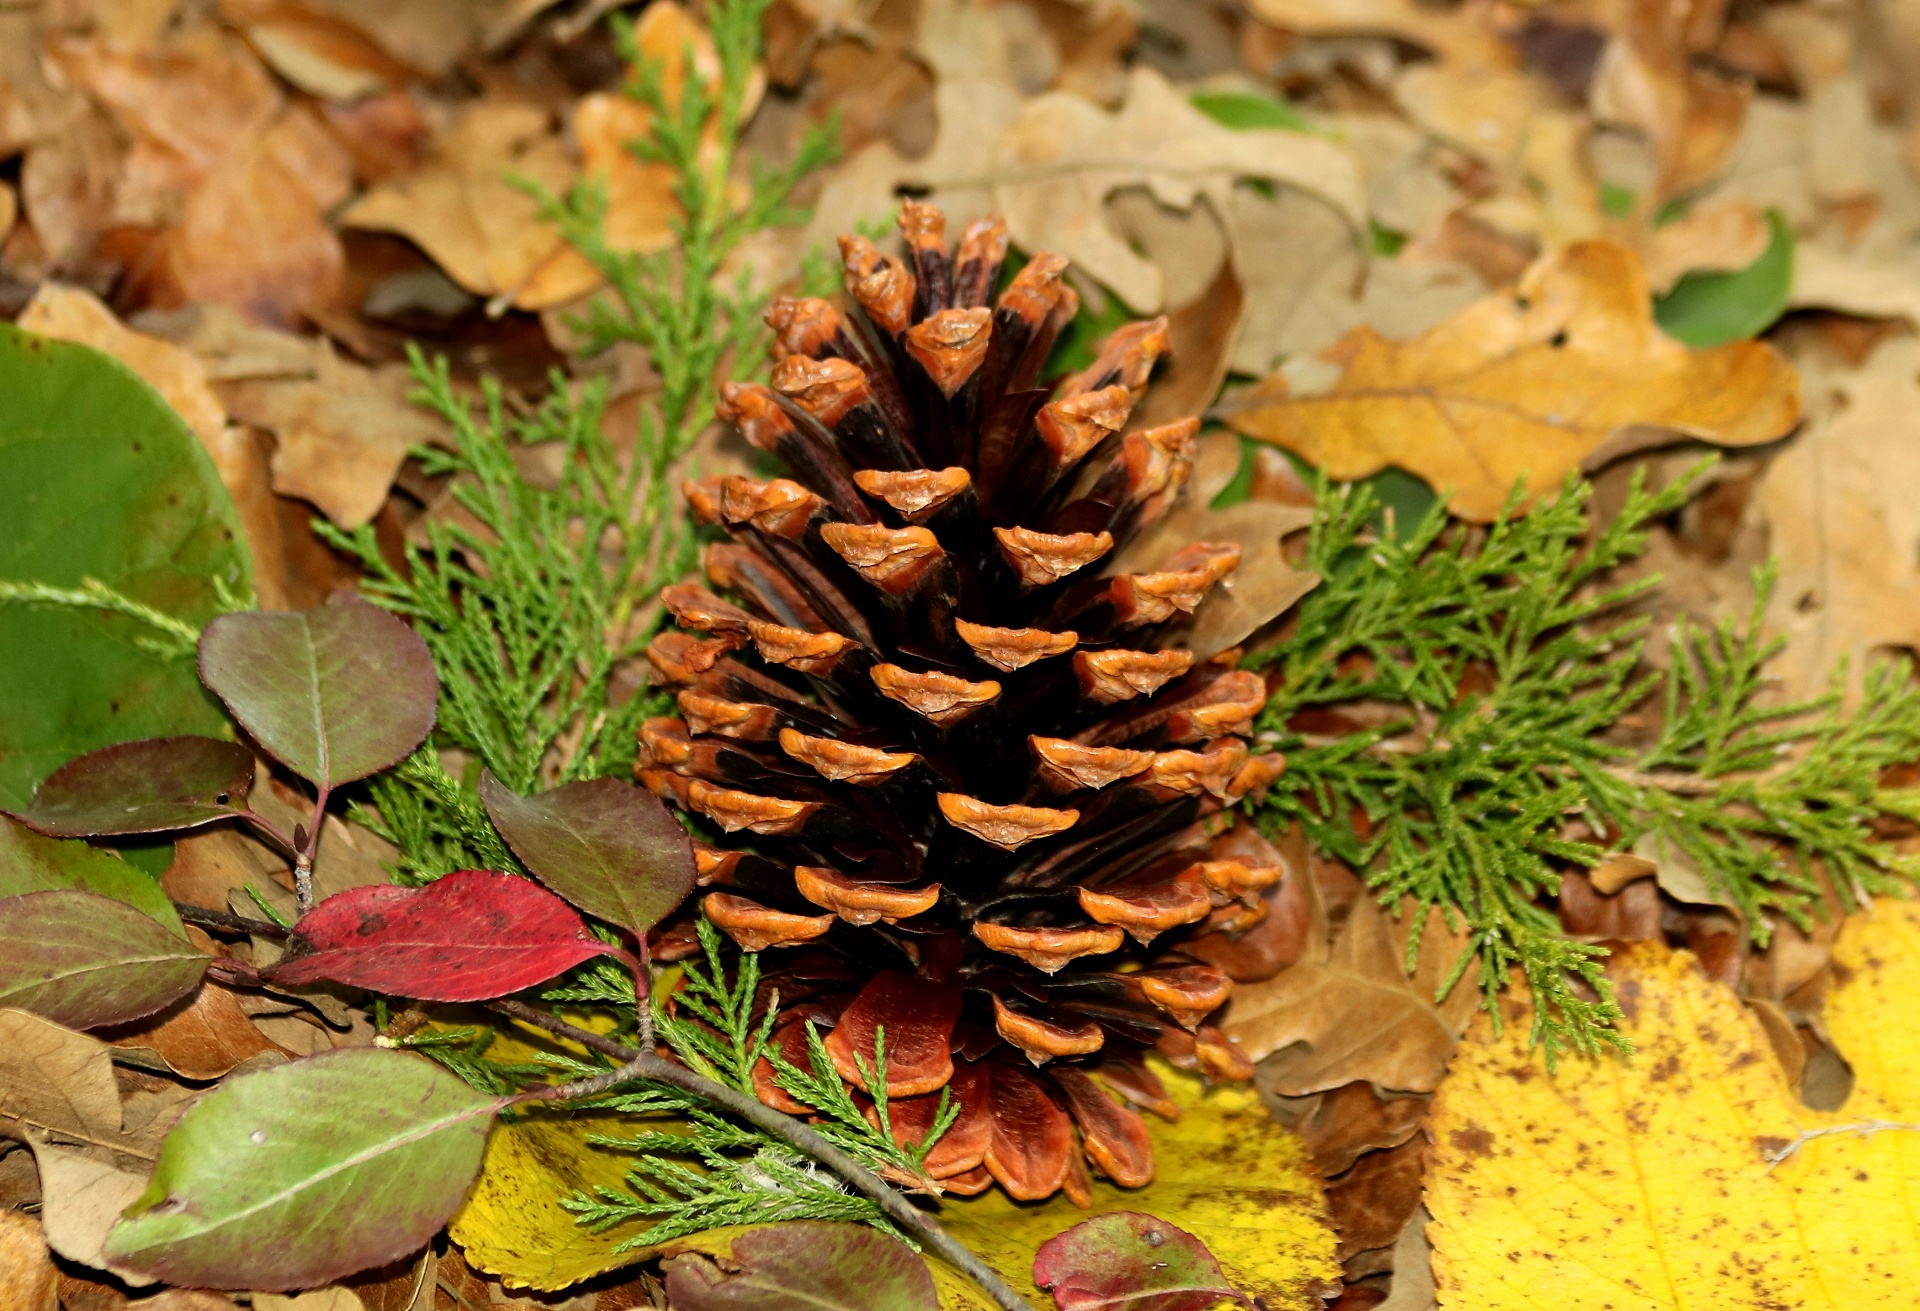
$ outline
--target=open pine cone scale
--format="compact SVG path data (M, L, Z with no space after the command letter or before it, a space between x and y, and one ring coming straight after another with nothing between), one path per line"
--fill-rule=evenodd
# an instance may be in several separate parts
M727 384L720 413L790 470L788 479L709 478L684 489L695 517L731 536L705 551L708 588L680 584L663 593L678 628L655 638L648 656L682 714L644 724L638 773L650 789L719 830L724 845L697 844L705 914L745 951L789 948L762 966L782 1009L774 1038L786 1060L807 1065L806 1022L817 1024L839 1074L864 1092L882 1030L891 1125L902 1142L925 1138L944 1089L963 1109L925 1164L944 1189L970 1195L997 1181L1015 1198L1089 1197L1089 1167L1127 1187L1152 1179L1152 1148L1136 1107L1178 1113L1140 1057L1149 1047L1212 1077L1248 1078L1248 1063L1206 1020L1239 981L1269 974L1259 930L1283 867L1276 852L1224 808L1273 782L1284 762L1247 744L1266 688L1230 654L1201 662L1173 643L1205 596L1238 566L1239 547L1196 541L1150 573L1105 573L1128 539L1169 510L1190 472L1197 419L1136 431L1126 425L1169 341L1164 318L1119 329L1088 368L1048 389L1037 384L1056 339L1079 305L1058 256L1035 254L989 307L1009 246L1002 220L974 222L950 254L939 210L909 201L900 212L905 261L858 237L841 238L848 308L817 299L777 301L772 385ZM768 1104L800 1113L763 1061L755 1085Z

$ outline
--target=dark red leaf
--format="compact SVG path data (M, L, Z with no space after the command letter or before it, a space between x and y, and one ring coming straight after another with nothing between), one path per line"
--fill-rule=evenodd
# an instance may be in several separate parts
M1084 1221L1051 1238L1037 1250L1033 1272L1035 1286L1051 1291L1059 1311L1102 1311L1121 1306L1128 1311L1205 1311L1225 1298L1252 1305L1229 1284L1216 1259L1196 1236L1143 1212L1115 1212Z
M733 1238L728 1271L701 1255L687 1254L670 1257L665 1263L668 1301L678 1311L937 1311L939 1304L934 1282L925 1262L898 1240L858 1225L820 1222L791 1222L746 1230Z
M694 888L695 868L689 835L661 801L643 788L611 778L572 783L532 797L520 798L488 773L483 773L479 791L491 819L514 853L540 881L583 910L615 926L636 933L644 932L677 907Z
M30 808L13 814L29 827L50 837L69 837L160 832L196 827L243 812L253 776L253 756L238 744L205 737L185 736L120 743L80 756L61 767L39 785Z
M462 870L417 890L379 884L359 887L327 899L296 924L294 933L311 950L287 960L269 972L275 984L296 985L324 980L407 998L451 1002L493 999L541 983L586 960L616 950L592 937L582 917L561 899L524 878L492 871Z

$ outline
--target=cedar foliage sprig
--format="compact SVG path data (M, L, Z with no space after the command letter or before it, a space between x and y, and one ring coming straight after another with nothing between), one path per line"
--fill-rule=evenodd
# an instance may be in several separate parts
M1474 965L1489 1010L1516 966L1534 996L1534 1036L1549 1056L1624 1044L1612 1027L1620 1015L1601 967L1604 949L1570 940L1540 898L1556 894L1565 868L1592 865L1648 835L1697 867L1710 893L1740 911L1757 945L1768 941L1771 914L1805 924L1822 863L1843 898L1856 901L1920 873L1920 866L1872 838L1880 816L1920 814L1920 799L1877 786L1886 765L1920 757L1920 697L1903 662L1874 668L1857 709L1841 710L1839 672L1832 691L1811 703L1765 706L1763 666L1780 647L1757 636L1772 573L1757 574L1755 610L1744 625L1677 626L1665 677L1639 671L1645 621L1620 612L1656 582L1610 583L1607 572L1645 550L1648 525L1684 504L1703 466L1658 492L1637 478L1619 515L1596 530L1589 525L1590 486L1575 479L1527 512L1508 511L1484 532L1453 524L1438 505L1408 530L1369 531L1378 506L1366 487L1323 487L1306 554L1324 581L1303 600L1292 636L1249 661L1279 676L1259 727L1289 760L1261 815L1270 828L1299 821L1316 844L1360 870L1385 903L1412 896L1420 918L1432 906L1472 935L1454 978ZM1382 727L1324 739L1295 729L1305 711L1362 703L1405 713ZM1622 723L1654 702L1661 728L1650 747L1624 744ZM1575 834L1574 820L1589 834L1619 834L1608 846Z
M639 1220L653 1221L649 1227L622 1241L616 1251L644 1247L718 1226L799 1219L844 1220L875 1225L907 1240L869 1199L850 1193L829 1174L762 1130L731 1118L675 1089L643 1082L591 1104L633 1115L673 1115L693 1132L648 1131L629 1136L591 1135L590 1142L634 1156L625 1191L604 1186L561 1202L587 1227L599 1230ZM757 955L744 953L730 979L717 930L703 916L697 923L706 963L687 962L670 1004L653 994L654 1032L689 1070L741 1093L754 1096L753 1069L767 1060L780 1087L817 1114L816 1132L866 1165L897 1182L925 1186L924 1158L960 1112L943 1099L934 1127L921 1143L903 1146L894 1141L888 1113L884 1032L876 1034L874 1062L861 1068L873 1093L874 1124L847 1092L814 1028L807 1026L811 1070L804 1071L784 1060L769 1040L778 1009L777 991L758 1006L760 976Z
M832 124L811 130L789 165L753 168L743 202L733 174L766 0L720 0L706 14L719 59L715 80L686 75L672 97L660 64L641 58L631 26L616 16L616 39L635 71L627 90L651 110L649 135L631 144L638 157L670 166L679 207L673 249L652 255L617 249L605 241L606 191L600 179L582 181L561 198L539 192L543 213L601 274L610 289L578 324L591 354L623 340L640 344L662 384L641 408L632 451L620 453L601 428L607 393L604 378L572 384L556 373L547 398L528 413L515 413L495 382L484 380L476 403L455 387L444 362L413 358L417 400L447 421L448 446L419 451L427 474L451 478L452 496L478 526L436 522L398 569L381 555L371 526L350 535L317 524L329 541L354 555L366 570L365 595L410 620L427 641L444 684L438 740L369 788L374 807L359 817L401 847L405 875L424 880L465 865L518 868L486 823L473 788L481 764L520 794L580 779L629 773L636 749L638 723L664 706L657 694L618 695L622 672L637 667L656 622L647 601L692 565L695 537L674 499L677 467L713 419L716 379L724 366L747 370L764 356L763 291L723 272L748 235L806 217L789 203L795 185L834 155ZM516 463L516 450L552 443L561 452L556 486L529 482ZM441 763L443 746L465 752L477 767L456 780Z

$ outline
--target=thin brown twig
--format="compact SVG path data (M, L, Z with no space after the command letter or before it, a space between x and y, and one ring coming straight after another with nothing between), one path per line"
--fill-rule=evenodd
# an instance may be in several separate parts
M537 1091L522 1100L568 1100L596 1095L624 1082L643 1077L675 1087L738 1116L823 1165L876 1204L892 1220L980 1286L1003 1311L1034 1311L1030 1304L1000 1276L874 1172L797 1119L649 1051L639 1050L573 1025L523 1003L509 1000L491 1003L493 1009L623 1062L618 1069L595 1077Z
M175 902L173 907L183 921L205 928L215 928L227 931L283 939L290 936L292 930L270 921L246 917L224 911Z

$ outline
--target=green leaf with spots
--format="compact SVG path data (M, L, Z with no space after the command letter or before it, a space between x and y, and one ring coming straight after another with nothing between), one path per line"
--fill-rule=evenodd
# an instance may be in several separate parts
M447 1070L421 1057L373 1048L350 1048L227 1080L193 1104L165 1140L149 1186L110 1231L105 1254L115 1265L186 1287L276 1289L311 1288L419 1251L457 1208L476 1174L499 1101L474 1091Z

